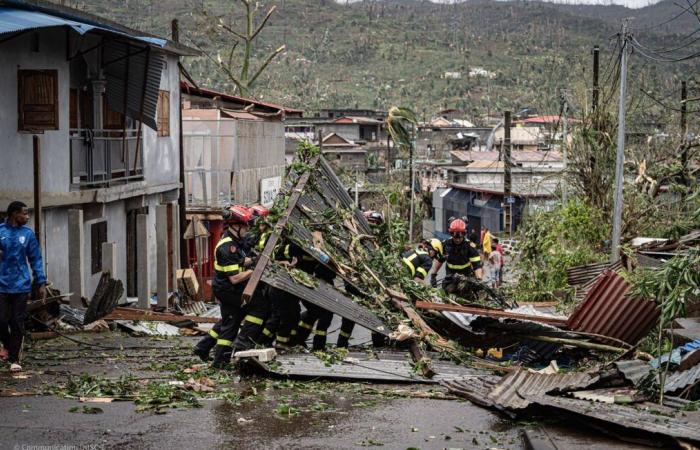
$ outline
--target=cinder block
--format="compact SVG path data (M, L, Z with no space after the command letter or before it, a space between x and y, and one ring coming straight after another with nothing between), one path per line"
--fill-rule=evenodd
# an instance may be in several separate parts
M273 348L267 348L263 349L256 349L237 352L233 355L236 358L243 358L250 357L258 359L261 362L266 362L274 360L276 356L276 350Z

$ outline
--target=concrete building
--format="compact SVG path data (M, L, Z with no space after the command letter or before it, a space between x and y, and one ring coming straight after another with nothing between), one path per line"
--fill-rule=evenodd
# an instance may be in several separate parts
M186 202L189 237L188 254L189 263L200 277L206 293L209 287L206 281L214 275L212 253L224 229L221 211L228 204L262 205L271 207L280 188L285 171L285 135L283 119L288 116L300 115L302 111L278 105L234 96L183 83L183 136ZM206 231L205 236L196 237L194 230Z
M556 202L556 194L561 182L561 175L564 169L562 155L556 152L537 152L513 151L511 157L513 164L511 171L511 195L508 199L504 193L504 162L500 161L498 152L473 152L453 151L453 165L442 168L445 179L441 180L424 176L436 187L433 196L435 230L443 230L449 217L467 216L470 221L470 227L477 229L484 225L494 232L507 231L509 220L506 210L508 205L512 205L513 231L517 228L526 209L551 208ZM444 183L443 187L437 181Z
M364 172L367 167L366 158L367 152L364 148L336 133L330 133L323 138L323 142L322 151L324 156L335 170L351 170Z
M177 200L179 195L180 134L179 115L180 93L178 59L196 52L182 45L137 31L83 12L45 2L43 1L0 1L0 95L4 100L0 109L0 155L4 169L0 178L0 210L4 211L10 201L18 199L32 206L33 224L41 241L48 278L61 293L73 292L72 303L79 304L81 296L89 298L93 294L103 269L110 269L114 277L124 281L128 296L140 296L140 306L146 306L152 292L160 292L160 302L167 301L167 291L173 288L175 271L178 267L179 244ZM33 165L33 141L38 142L39 167ZM43 210L35 210L34 193L39 197ZM113 255L103 259L103 247Z

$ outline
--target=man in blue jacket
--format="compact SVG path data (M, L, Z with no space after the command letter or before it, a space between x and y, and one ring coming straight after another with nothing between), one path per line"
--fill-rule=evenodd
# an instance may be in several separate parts
M6 222L0 224L0 339L8 351L9 355L10 370L14 372L21 372L20 359L24 334L24 324L26 317L27 302L32 289L32 277L30 271L30 265L33 272L34 281L38 287L38 294L43 300L46 296L45 284L46 280L40 248L34 232L26 225L29 219L28 207L23 203L16 201L10 204L7 210L7 217Z

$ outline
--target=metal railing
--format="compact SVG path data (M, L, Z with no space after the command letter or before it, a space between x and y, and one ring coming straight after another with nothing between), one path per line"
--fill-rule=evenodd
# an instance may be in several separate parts
M71 183L73 187L82 188L92 188L117 184L121 184L143 179L143 136L138 136L138 130L108 130L72 129L70 133Z

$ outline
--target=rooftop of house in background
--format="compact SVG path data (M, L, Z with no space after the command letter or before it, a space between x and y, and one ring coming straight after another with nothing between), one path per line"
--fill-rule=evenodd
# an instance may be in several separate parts
M433 119L428 123L423 125L424 127L433 128L474 128L475 126L473 123L465 119L450 119L443 117L438 117Z
M511 151L511 158L515 164L539 162L541 163L560 162L564 160L560 152L554 151ZM467 151L457 150L449 152L453 157L464 163L472 163L476 161L482 161L491 162L499 160L500 153L497 151Z
M288 107L272 103L260 101L228 94L201 87L196 87L185 81L181 81L181 87L183 95L192 95L213 100L218 99L237 106L240 105L246 112L253 113L271 113L273 114L282 112L287 116L301 116L302 110Z
M360 147L354 141L347 139L342 136L334 132L327 135L323 138L323 149L332 148L335 150L341 148L349 148Z
M487 194L496 195L504 195L504 189L502 183L498 183L491 187L485 188L487 187L468 184L452 183L447 183L450 188L465 190ZM525 198L544 198L551 197L552 193L548 192L543 192L538 190L534 190L529 192L519 191L512 191L511 193L513 196Z
M562 122L562 117L555 115L545 115L541 116L535 116L526 118L519 120L514 121L514 124L533 125L549 125L556 124ZM570 117L566 119L570 123L577 123L581 121Z
M333 123L344 124L350 124L371 125L379 125L384 124L382 120L359 116L343 116L332 121Z

